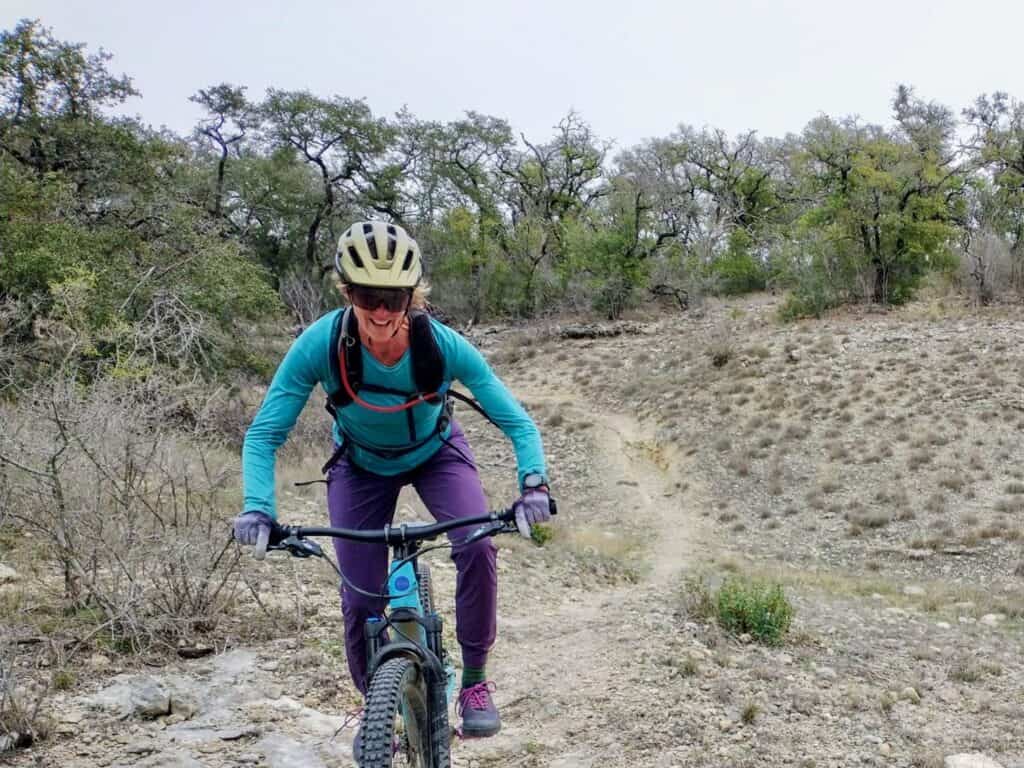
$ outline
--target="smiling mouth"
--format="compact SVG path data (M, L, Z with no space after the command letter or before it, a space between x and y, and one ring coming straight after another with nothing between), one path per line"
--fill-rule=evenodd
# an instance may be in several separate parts
M386 321L377 321L371 318L370 319L370 323L378 327L385 327L389 326L391 322L390 320Z

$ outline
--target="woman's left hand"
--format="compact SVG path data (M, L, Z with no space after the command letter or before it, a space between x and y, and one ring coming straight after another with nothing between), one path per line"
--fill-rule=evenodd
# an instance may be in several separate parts
M551 511L550 507L551 501L547 488L542 486L537 488L527 489L513 505L517 527L521 535L527 538L531 538L531 528L533 524L550 522L551 516Z

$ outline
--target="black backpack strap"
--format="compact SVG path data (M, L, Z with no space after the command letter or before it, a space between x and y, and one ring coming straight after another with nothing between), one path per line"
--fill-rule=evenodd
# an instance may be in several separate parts
M409 311L410 341L414 382L419 394L428 394L438 392L444 383L445 371L445 361L433 332L430 315L423 310L415 309Z
M501 428L485 411L476 400L453 389L448 390L447 394L449 398L454 398L468 405L476 411L495 427L501 430Z
M330 469L334 467L340 460L348 454L349 444L348 446L348 441L343 439L342 443L337 446L326 463L322 467L321 472L323 475L327 475Z
M357 393L362 386L363 374L362 352L359 346L358 325L355 314L349 306L341 314L332 335L330 367L335 379L341 381L340 365L344 363L348 380L352 391ZM346 387L342 386L335 392L328 395L326 407L329 413L336 419L339 410L353 401Z

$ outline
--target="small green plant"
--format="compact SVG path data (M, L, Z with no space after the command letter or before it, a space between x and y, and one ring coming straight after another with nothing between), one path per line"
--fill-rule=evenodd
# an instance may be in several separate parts
M54 672L52 678L52 684L55 690L63 691L73 688L76 682L76 677L74 673L67 669L61 669Z
M531 525L531 540L538 546L543 546L553 538L553 531L552 526L540 524Z
M763 583L738 577L730 577L724 581L715 598L717 619L720 625L727 631L734 634L748 634L758 641L770 645L778 645L790 627L794 613L793 607L784 594L781 585Z

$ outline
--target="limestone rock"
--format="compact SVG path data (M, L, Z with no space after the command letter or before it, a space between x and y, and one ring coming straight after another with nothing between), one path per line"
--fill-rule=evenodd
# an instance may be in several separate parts
M1004 768L1001 764L981 753L965 753L955 755L947 756L944 761L944 768Z
M84 703L93 708L109 712L122 719L137 717L152 719L170 713L171 709L170 695L164 686L152 677L141 675L122 675L115 678L112 684L106 688L85 699Z

